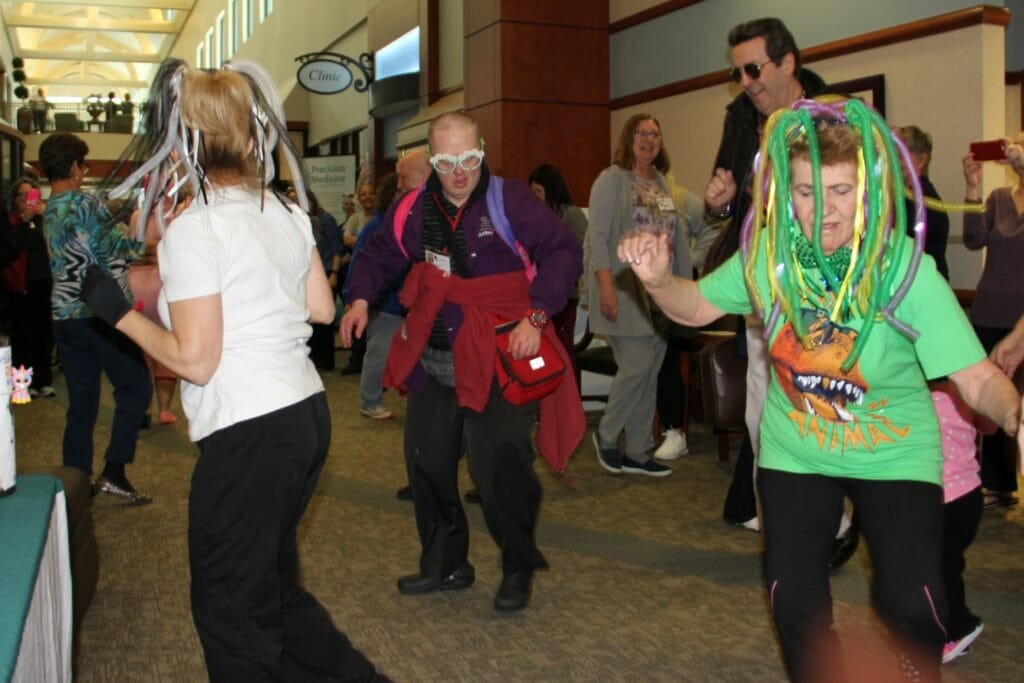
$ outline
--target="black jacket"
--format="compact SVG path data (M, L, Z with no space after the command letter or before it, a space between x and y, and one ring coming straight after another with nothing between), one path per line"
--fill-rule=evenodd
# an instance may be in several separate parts
M745 92L741 92L727 107L722 137L714 168L721 168L731 171L737 185L737 193L732 203L729 223L711 248L705 260L705 272L709 272L726 260L738 249L740 232L744 218L750 206L751 195L746 189L752 165L760 143L759 134L764 119ZM818 75L808 69L801 69L798 77L806 97L815 97L825 92L826 84Z
M926 208L926 227L924 252L932 256L941 275L948 281L950 276L946 256L946 250L950 225L948 214L943 211ZM921 176L920 181L923 195L941 201L938 192L927 176ZM907 224L907 234L913 238L913 220L914 202L906 198Z

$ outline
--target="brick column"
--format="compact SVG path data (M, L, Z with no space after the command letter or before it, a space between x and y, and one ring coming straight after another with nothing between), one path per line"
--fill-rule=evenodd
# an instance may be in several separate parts
M587 206L590 187L597 174L610 163L609 59L608 2L589 0L464 0L464 94L466 111L478 119L486 144L488 166L498 175L525 179L535 166L548 161L560 169L568 184L575 204Z

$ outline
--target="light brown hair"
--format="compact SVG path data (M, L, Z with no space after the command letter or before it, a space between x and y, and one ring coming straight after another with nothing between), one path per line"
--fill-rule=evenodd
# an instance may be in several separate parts
M198 130L201 136L198 152L198 161L212 181L223 183L236 182L257 187L259 183L257 159L253 153L252 108L254 100L253 90L244 76L226 69L211 72L190 69L183 75L181 87L181 117L188 128Z
M908 125L896 129L898 134L904 142L911 153L921 155L925 160L922 166L922 175L928 174L932 151L932 139L930 135L915 125Z
M635 162L633 151L634 134L642 122L648 120L653 121L661 132L660 121L649 113L638 113L630 117L625 123L622 128L613 158L614 164L626 170L631 170ZM662 137L662 143L658 154L655 158L652 165L662 173L666 173L670 167L670 161L664 145L664 137Z
M859 132L848 124L835 124L831 125L819 125L817 132L821 166L830 166L842 163L856 162L861 145L861 140ZM802 136L790 145L790 160L798 159L807 161L811 159L806 137Z

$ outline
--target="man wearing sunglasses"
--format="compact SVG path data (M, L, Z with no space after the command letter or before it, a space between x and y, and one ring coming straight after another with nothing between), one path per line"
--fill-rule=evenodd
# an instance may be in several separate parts
M707 255L705 268L708 273L729 257L738 247L741 227L752 200L753 160L758 148L764 121L776 110L789 107L798 99L815 97L825 91L825 83L818 75L802 67L800 53L788 28L778 18L762 18L736 25L728 35L733 67L729 77L744 90L727 106L723 132L713 175L705 191L705 206L710 216L728 223ZM767 355L759 330L745 330L742 324L737 336L737 353L748 357L746 418L747 431L738 456L733 479L725 500L723 516L728 523L755 530L759 528L754 489L754 463L759 435L760 413L767 385ZM833 547L831 566L836 569L846 562L857 548L858 536L855 530L846 531L850 519L844 516L842 533Z
M776 18L763 18L737 25L728 34L732 62L731 79L744 90L727 106L723 134L716 160L714 173L705 193L705 206L713 216L730 219L729 229L721 235L729 254L719 254L711 266L721 262L737 249L739 229L751 202L750 186L753 160L760 141L760 135L765 119L778 109L785 108L803 97L814 97L825 91L825 83L814 73L801 67L801 58L793 37L782 21Z
M476 578L468 558L469 529L458 491L458 462L465 449L490 533L501 550L503 577L493 603L496 610L510 612L523 609L530 601L533 573L548 564L533 539L542 490L533 469L532 428L538 413L537 401L518 406L506 400L493 378L496 349L495 326L507 322L512 328L506 349L515 359L538 359L542 334L561 348L548 323L549 316L563 309L582 268L582 248L570 228L521 182L490 175L476 121L466 114L452 111L433 120L428 131L431 172L424 185L394 202L384 220L384 227L369 237L348 279L351 307L341 320L340 333L345 344L365 330L368 305L388 283L411 266L400 298L409 312L391 345L383 383L408 390L405 449L421 550L418 572L398 579L398 591L409 595L468 588ZM574 378L566 374L552 396L540 400L537 445L546 458L555 452L568 456L586 428ZM557 417L558 446L550 450L551 417ZM506 225L515 244L501 235Z

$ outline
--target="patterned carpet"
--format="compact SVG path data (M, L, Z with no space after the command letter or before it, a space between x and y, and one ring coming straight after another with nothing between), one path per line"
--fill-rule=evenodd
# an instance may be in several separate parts
M358 378L324 373L334 420L333 448L318 493L303 523L301 545L304 581L358 647L395 681L785 681L760 576L760 536L720 521L721 504L731 476L728 464L717 461L715 439L698 425L691 430L689 454L676 463L673 475L663 480L606 474L597 464L588 438L570 462L571 489L538 461L545 494L538 537L552 569L536 576L532 606L517 615L498 614L490 604L501 577L496 552L477 506L467 506L474 533L469 555L477 570L477 582L469 590L414 597L399 595L393 581L417 567L418 548L411 506L393 497L405 477L400 452L405 403L395 395L387 397L398 419L378 423L358 415ZM189 613L186 525L187 492L196 454L182 422L145 431L129 476L139 488L155 496L153 505L128 509L111 497L96 498L94 511L102 561L98 590L82 626L76 670L80 682L205 681L202 656ZM988 511L968 559L969 604L985 619L986 631L967 656L944 669L946 681L1019 681L1024 633L1024 516L1019 509ZM867 671L877 659L884 667L895 661L868 604L869 558L864 548L833 581L836 621L849 659L859 664L854 680L881 680ZM19 467L59 463L65 393L58 377L60 397L15 407ZM98 469L108 435L113 401L106 390L96 436Z

